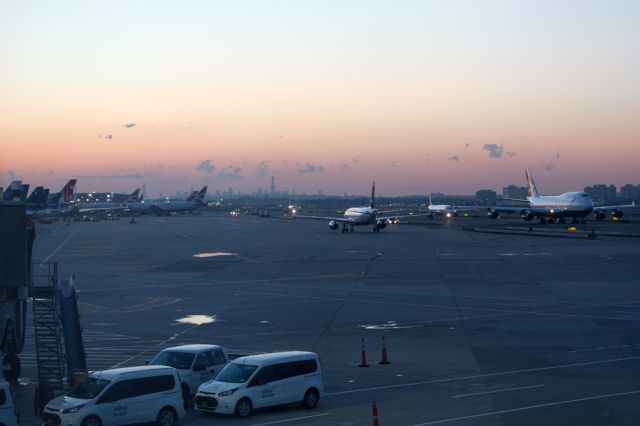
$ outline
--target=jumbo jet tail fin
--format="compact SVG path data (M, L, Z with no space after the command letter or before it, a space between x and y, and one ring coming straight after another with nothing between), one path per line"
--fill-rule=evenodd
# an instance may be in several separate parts
M198 191L193 191L186 200L187 201L194 201L197 195L198 195Z
M528 196L530 197L539 196L539 194L532 174L529 168L526 168L525 171L528 187Z
M131 193L126 202L129 203L134 203L139 202L139 198L140 188L136 188L134 192Z
M369 207L371 208L375 208L375 182L374 180L372 187L371 197L369 203Z
M72 202L74 198L75 188L77 180L75 179L70 179L66 185L65 185L61 191L62 197L61 195L61 200L66 203L68 203Z
M196 196L195 199L198 203L204 204L204 202L206 195L208 187L207 186L203 186Z
M432 200L432 195L433 194L429 193L429 206L433 205Z

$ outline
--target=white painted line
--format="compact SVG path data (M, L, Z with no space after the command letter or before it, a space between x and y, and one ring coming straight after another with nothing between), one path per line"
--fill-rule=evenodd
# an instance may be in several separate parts
M496 390L490 391L478 392L474 393L460 394L452 396L452 398L458 398L472 396L489 394L506 392L522 390L537 388L545 386L545 384L540 384L538 385L527 386Z
M250 426L263 426L277 424L291 422L313 418L321 417L330 415L332 413L321 413L321 414L306 416L274 421L269 422L254 424Z
M483 374L472 375L466 376L447 378L434 379L425 381L401 384L389 385L333 392L325 392L325 396L336 396L375 391L419 386L431 384L459 381L481 378L502 376L552 370L557 369L569 368L628 361L639 360L640 356L630 357L618 358L586 362L559 365L555 366L534 368Z
M588 401L614 397L631 395L640 393L640 389L634 391L624 392L587 397L569 400L565 400L547 403L533 405L497 411L477 414L433 421L423 423L415 424L412 426L423 426L453 422L457 421L503 414L523 411L541 408L550 407Z
M53 251L42 261L40 265L43 266L45 262L47 262L49 258L50 258L58 251L74 236L84 227L83 223L77 230L70 235Z

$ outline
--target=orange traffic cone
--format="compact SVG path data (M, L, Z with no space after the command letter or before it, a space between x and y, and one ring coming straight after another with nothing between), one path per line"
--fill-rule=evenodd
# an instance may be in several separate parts
M376 403L374 400L372 403L372 410L373 422L373 426L379 426L378 412L377 408Z
M390 362L388 358L386 344L384 336L382 336L382 358L379 364L390 364Z
M365 345L365 341L363 337L361 340L361 364L358 365L358 367L369 367L369 366L366 361Z

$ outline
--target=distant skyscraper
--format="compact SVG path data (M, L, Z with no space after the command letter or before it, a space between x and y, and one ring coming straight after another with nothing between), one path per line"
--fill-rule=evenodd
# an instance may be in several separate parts
M271 177L271 181L270 194L273 195L274 195L276 191L275 186L275 177L273 176Z

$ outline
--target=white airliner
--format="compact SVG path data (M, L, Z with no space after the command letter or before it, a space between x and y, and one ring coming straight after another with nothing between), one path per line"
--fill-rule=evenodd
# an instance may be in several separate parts
M375 181L372 187L371 197L368 206L348 208L344 213L343 217L336 218L332 217L306 216L297 216L304 218L309 218L329 221L328 225L330 229L337 230L342 225L341 233L345 233L354 232L354 227L359 226L373 226L373 232L379 232L386 227L386 221L406 217L424 216L424 214L416 215L409 215L377 216L382 213L390 213L394 211L378 211L375 207Z
M554 196L544 196L539 194L530 169L524 169L529 189L528 195L525 200L517 199L508 199L528 203L527 207L492 207L488 209L488 216L494 219L499 218L500 213L519 213L525 221L530 221L538 217L541 223L546 223L548 218L548 223L564 223L566 218L572 218L574 223L585 223L585 217L593 212L596 220L603 220L608 210L614 218L619 218L623 216L622 208L631 208L635 206L635 202L629 205L601 206L594 207L593 200L584 192L570 192Z
M448 219L458 215L460 213L465 211L469 211L476 210L478 206L453 206L445 204L436 205L432 203L432 198L430 193L429 196L429 205L426 207L431 216L432 219L434 215L442 215Z
M180 212L192 212L197 209L210 206L204 201L207 190L207 186L203 186L201 190L193 192L186 201L170 201L152 204L149 209L149 211L158 215L171 215Z

